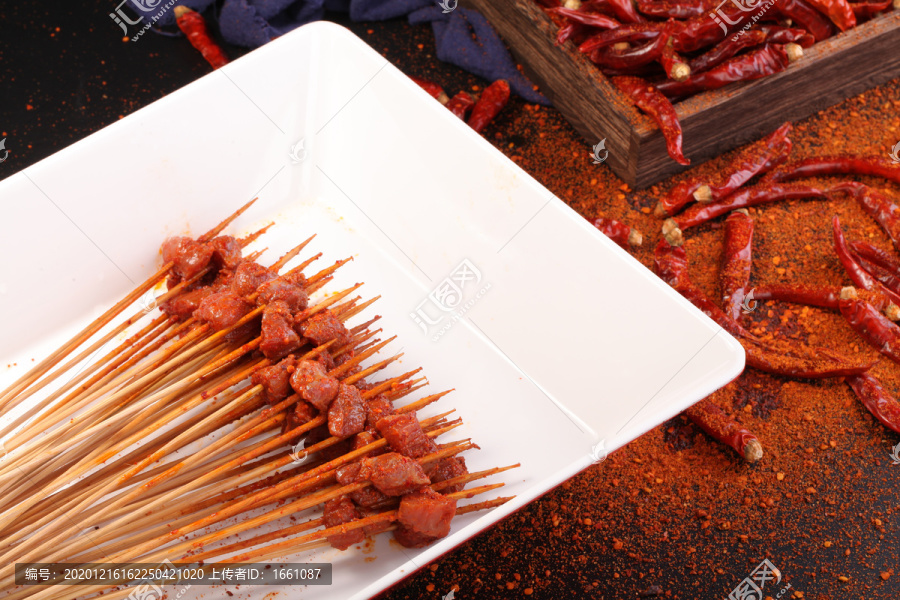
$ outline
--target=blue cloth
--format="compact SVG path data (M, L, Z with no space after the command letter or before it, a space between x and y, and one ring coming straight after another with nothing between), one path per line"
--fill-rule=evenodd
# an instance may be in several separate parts
M352 21L380 21L407 15L411 24L431 23L435 35L437 59L458 66L489 81L504 79L508 81L512 90L527 101L546 105L550 104L546 97L535 91L532 83L519 72L505 45L488 21L478 11L456 7L457 0L442 0L442 5L436 0L225 0L217 16L220 31L226 41L234 45L256 48L304 24L323 18L325 10L349 13ZM215 4L216 0L180 0L175 4L187 6L201 13ZM169 10L158 22L164 26L174 26L174 11ZM453 9L448 12L443 11L443 5Z

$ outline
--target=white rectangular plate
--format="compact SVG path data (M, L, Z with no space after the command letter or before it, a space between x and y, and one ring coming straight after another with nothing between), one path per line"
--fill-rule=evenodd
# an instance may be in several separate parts
M504 474L502 494L518 497L501 508L457 519L450 536L424 550L404 550L382 538L367 551L321 551L295 559L334 561L334 586L290 589L304 598L365 598L383 590L591 464L593 447L614 451L739 375L745 359L738 343L349 32L329 23L313 23L281 38L0 183L0 314L7 315L0 326L1 388L156 270L160 240L173 233L200 233L255 195L260 199L230 230L242 234L271 219L279 223L263 238L269 260L313 233L319 234L308 250L325 253L321 265L352 255L330 290L365 280L362 292L382 296L370 314L382 314L384 331L400 336L390 349L406 356L391 374L422 365L434 391L456 388L427 415L454 407L467 423L453 439L470 437L483 448L468 459L472 470L521 462L521 468ZM262 597L276 588L242 588L236 597ZM458 282L464 259L474 279Z

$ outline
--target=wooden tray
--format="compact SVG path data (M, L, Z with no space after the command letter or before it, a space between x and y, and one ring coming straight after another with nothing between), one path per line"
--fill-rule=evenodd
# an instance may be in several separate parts
M675 106L684 132L684 151L693 166L770 133L786 121L798 120L900 75L900 11L895 10L806 49L804 57L779 74L697 95ZM580 134L592 145L605 138L609 155L605 162L626 182L636 188L643 188L685 169L668 156L661 132L649 118L639 113L586 56L570 41L557 47L555 41L558 28L533 0L464 0L470 6L479 10L497 29L527 73Z

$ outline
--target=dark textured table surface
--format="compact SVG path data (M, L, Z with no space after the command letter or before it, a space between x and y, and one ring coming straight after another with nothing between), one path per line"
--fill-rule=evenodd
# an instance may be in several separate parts
M774 597L789 584L782 598L842 599L900 599L900 565L896 533L900 525L900 466L893 466L887 453L900 438L877 425L846 393L846 415L838 422L825 422L816 409L817 384L792 384L758 374L745 401L762 432L789 431L796 444L779 441L761 464L750 468L679 420L657 429L396 586L381 598L442 598L452 589L461 598L724 598L766 557L781 570L782 582L766 586L766 595ZM208 73L209 67L184 39L147 34L137 42L126 42L109 16L114 1L84 5L72 2L4 3L0 8L0 76L4 81L0 112L0 133L10 154L0 168L1 180ZM590 166L589 147L553 109L537 109L515 99L485 133L494 144L587 218L603 214L629 219L648 231L659 227L647 213L654 199L624 187L605 166ZM487 83L434 59L431 28L398 21L346 25L406 73L439 81L449 93ZM899 138L900 84L892 82L874 98L851 101L809 119L798 136L829 136L829 124L862 112L861 143L876 148ZM225 46L232 59L248 50ZM651 253L643 248L638 258L649 266Z

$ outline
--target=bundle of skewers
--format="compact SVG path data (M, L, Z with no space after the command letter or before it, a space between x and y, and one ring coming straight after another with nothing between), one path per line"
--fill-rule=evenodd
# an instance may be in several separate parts
M377 300L352 296L362 283L327 295L323 289L348 258L307 276L319 253L293 266L312 236L267 267L257 262L263 252L244 252L269 226L238 240L221 232L253 203L249 203L200 238L170 237L162 246L164 266L76 336L43 360L0 395L0 411L12 419L0 432L6 454L0 465L1 584L9 599L28 597L48 600L96 593L111 586L14 588L14 563L135 563L261 562L328 546L344 550L386 530L404 547L421 548L449 534L453 516L499 506L510 499L502 497L464 505L460 502L499 488L502 482L467 488L468 484L518 465L469 473L462 453L478 448L470 441L441 438L463 424L450 410L425 418L418 413L450 392L446 391L408 400L428 383L418 368L383 380L376 377L402 355L369 362L395 338L379 339L378 315L356 325L349 323ZM150 307L140 302L165 282L167 289ZM102 596L118 599L130 593L127 587Z
M884 229L896 249L900 251L900 204L885 191L846 178L864 176L900 184L900 162L877 156L823 156L790 162L791 126L788 122L768 137L742 150L733 160L708 179L690 177L671 189L656 205L655 215L664 219L662 237L655 250L656 273L742 344L750 367L779 376L802 379L844 378L861 402L884 426L900 434L900 402L869 372L876 362L854 359L828 349L788 339L762 339L744 326L741 319L762 301L781 301L838 312L856 334L883 356L900 365L900 258L866 241L846 241L838 216L833 217L831 232L834 252L853 286L818 287L793 283L750 287L754 222L748 209L786 200L851 198ZM718 303L704 294L689 278L687 253L684 246L685 231L724 216L724 252L720 280L721 295ZM686 416L711 436L732 448L750 463L764 456L759 438L707 398L685 412ZM831 187L812 185L805 178L840 177Z

